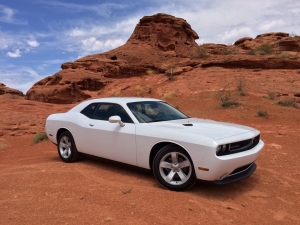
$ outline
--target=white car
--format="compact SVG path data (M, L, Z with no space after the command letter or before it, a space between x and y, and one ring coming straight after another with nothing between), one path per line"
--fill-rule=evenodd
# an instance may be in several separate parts
M145 98L114 97L110 98L102 98L84 101L65 113L52 114L46 120L46 131L50 140L57 145L60 158L65 162L72 162L79 158L79 153L83 153L153 170L154 176L161 185L169 189L179 191L191 187L197 179L209 181L213 181L218 184L224 184L245 178L251 175L256 169L255 161L258 157L264 145L260 137L260 132L254 128L233 124L204 119L190 118L167 103L157 99Z

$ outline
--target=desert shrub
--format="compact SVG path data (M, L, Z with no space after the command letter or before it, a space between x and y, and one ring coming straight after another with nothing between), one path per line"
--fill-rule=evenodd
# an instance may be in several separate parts
M243 76L239 76L236 81L237 89L238 91L241 96L245 96L246 94L245 90L246 84L246 82Z
M288 107L293 107L299 109L300 109L299 103L298 105L297 102L293 99L284 99L286 100L281 100L277 102L278 105Z
M153 75L158 74L158 71L157 70L149 69L147 71L146 69L146 74L149 75Z
M256 54L254 50L250 50L246 53L249 55L255 55Z
M221 53L223 55L227 55L231 54L231 51L226 48L222 50Z
M267 111L259 110L257 112L257 116L260 117L268 117L268 112Z
M150 86L147 86L147 93L150 94L152 93L152 86L148 85Z
M144 92L144 88L142 86L138 85L135 87L136 94L137 96L141 96Z
M176 66L176 63L175 62L171 62L168 66L166 71L165 72L165 73L168 77L170 81L173 81L174 79L174 74Z
M172 98L176 95L176 92L175 91L172 91L168 92L164 94L163 93L162 100L166 100L166 101L171 99Z
M224 48L221 52L221 54L226 55L234 54L238 54L239 53L237 49L233 48L235 49L231 48L232 49L228 48Z
M298 35L296 33L292 32L289 34L289 37L296 38L294 37L298 37Z
M292 55L287 52L281 52L279 55L280 57L284 58L288 58Z
M231 97L230 93L225 93L227 94L222 94L220 97L220 102L219 102L222 108L234 107L239 105L239 102Z
M5 147L8 146L8 143L4 142L0 142L0 149Z
M47 140L48 140L48 136L47 136L46 132L40 132L36 134L35 134L34 138L33 136L32 144L36 144L42 141Z
M274 100L276 98L277 94L276 92L268 92L267 94L269 99Z
M193 58L204 58L208 57L207 50L206 51L206 46L207 45L203 44L198 46L197 47L194 54L193 53Z
M268 44L263 44L261 45L257 48L257 49L256 53L262 55L271 55L274 51L272 46Z

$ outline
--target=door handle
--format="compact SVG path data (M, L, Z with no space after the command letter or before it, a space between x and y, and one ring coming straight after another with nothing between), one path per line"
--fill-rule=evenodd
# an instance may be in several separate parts
M89 124L89 126L93 127L95 125L93 124Z

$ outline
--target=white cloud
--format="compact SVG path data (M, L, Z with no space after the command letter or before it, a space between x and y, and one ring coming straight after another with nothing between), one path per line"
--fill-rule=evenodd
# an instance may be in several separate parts
M275 28L279 29L277 28L283 26L286 24L283 20L276 20L274 21L268 21L264 22L260 25L258 29L264 32L269 31L273 29L277 29Z
M252 30L248 27L243 27L245 28L236 28L229 30L226 31L221 34L218 34L217 36L220 41L227 44L231 43L230 41L234 40L238 40L239 38L249 36L251 37L253 34Z
M21 57L21 53L19 49L17 49L13 52L7 52L6 56L14 58Z
M11 22L13 20L14 10L10 8L6 7L2 5L0 5L0 21L5 22Z
M34 47L38 47L40 44L35 40L28 40L27 42L29 46Z
M33 84L49 75L40 75L33 69L29 67L23 66L21 67L13 65L8 65L6 66L1 66L0 69L0 79L1 83L3 83L8 87L17 89L25 93Z
M15 10L6 6L0 4L0 21L3 22L17 24L26 24L26 21L18 20L20 19L15 19L14 16L17 11L18 10Z
M112 39L114 40L109 39L105 41L98 40L94 37L90 37L81 41L82 47L82 48L85 52L89 52L98 51L105 49L112 49L124 44L124 41L121 39Z
M92 4L93 5L86 4L82 4L68 3L57 1L42 1L39 3L43 4L53 6L57 8L56 10L66 11L77 12L87 11L88 12L92 12L102 16L109 16L114 9L122 8L125 6L121 4L112 3Z

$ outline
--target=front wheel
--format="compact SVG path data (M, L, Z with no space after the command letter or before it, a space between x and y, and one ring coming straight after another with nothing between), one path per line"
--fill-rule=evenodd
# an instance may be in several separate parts
M72 135L69 131L65 131L59 136L58 141L58 146L57 144L58 149L58 153L63 162L73 162L77 160L79 156L79 154L75 145L75 143Z
M153 162L153 167L152 165L154 175L156 179L162 186L171 190L178 191L185 190L193 186L196 180L195 178L195 174L192 161L189 155L181 148L177 146L173 145L169 145L162 148L156 155Z

